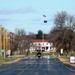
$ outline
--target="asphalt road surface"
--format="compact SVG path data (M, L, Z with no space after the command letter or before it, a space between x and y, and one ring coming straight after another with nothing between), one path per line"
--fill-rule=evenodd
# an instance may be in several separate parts
M68 65L62 64L58 59L54 58L38 58L40 59L36 58L30 58L32 59L29 58L27 59L23 59L15 63L6 65L0 65L0 75L75 75L75 68L72 67Z

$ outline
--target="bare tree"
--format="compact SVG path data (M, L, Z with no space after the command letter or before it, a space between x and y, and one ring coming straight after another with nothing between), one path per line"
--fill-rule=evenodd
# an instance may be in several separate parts
M54 22L55 26L59 28L67 27L73 29L75 29L75 17L72 15L71 15L64 11L60 12L59 12L55 15Z
M75 31L74 33L75 22L75 18L67 13L68 12L63 11L65 12L62 11L62 12L56 14L55 17L54 21L55 27L53 28L49 34L50 35L49 38L50 36L50 41L53 41L54 45L56 46L58 51L60 51L61 48L65 48L63 49L69 51L71 50L73 45L71 44L74 44L72 40L74 40L74 35ZM73 48L74 48L74 47L73 46Z
M16 51L21 53L24 49L24 46L26 42L26 31L25 33L24 29L16 29L15 33L15 37L14 48Z
M33 44L33 39L35 39L36 38L34 33L29 32L28 36L27 37L27 41L26 45L27 49L27 55L29 55L30 50L29 50L30 48Z
M67 18L67 13L64 11L60 12L55 15L54 23L56 26L56 27L60 28L65 27L65 25Z

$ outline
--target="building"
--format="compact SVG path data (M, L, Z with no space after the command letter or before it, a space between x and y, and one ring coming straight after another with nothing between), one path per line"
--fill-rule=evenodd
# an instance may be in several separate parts
M47 41L49 40L46 40L42 39L44 40L38 39L34 40L33 41L33 46L30 47L30 50L39 50L44 51L48 51L52 50L52 46L53 44L49 42Z
M8 32L5 28L0 25L0 53L1 57L3 53L2 51L4 50L4 53L8 50L9 42ZM5 58L5 55L4 56Z
M10 39L9 40L10 48L8 49L13 50L14 46L13 48L15 40L15 34L11 32L9 32L9 37Z

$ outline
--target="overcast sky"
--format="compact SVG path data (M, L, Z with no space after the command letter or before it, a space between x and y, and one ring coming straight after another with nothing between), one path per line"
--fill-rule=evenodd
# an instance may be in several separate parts
M0 0L0 25L4 26L7 30L14 32L15 30L15 28L21 28L25 29L25 30L27 33L32 32L37 33L38 30L41 30L45 33L49 33L49 32L53 26L54 25L53 22L54 17L57 12L65 11L69 13L70 14L74 15L75 17L75 0ZM48 22L46 23L42 22L45 20L43 19L47 19ZM46 18L43 17L43 15L46 15Z

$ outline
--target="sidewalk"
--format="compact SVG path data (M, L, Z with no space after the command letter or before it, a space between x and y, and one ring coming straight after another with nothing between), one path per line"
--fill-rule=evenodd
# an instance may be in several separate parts
M65 58L66 59L59 57L58 58L59 60L65 64L71 65L71 66L75 67L75 62L74 64L70 63L70 61L69 60Z

